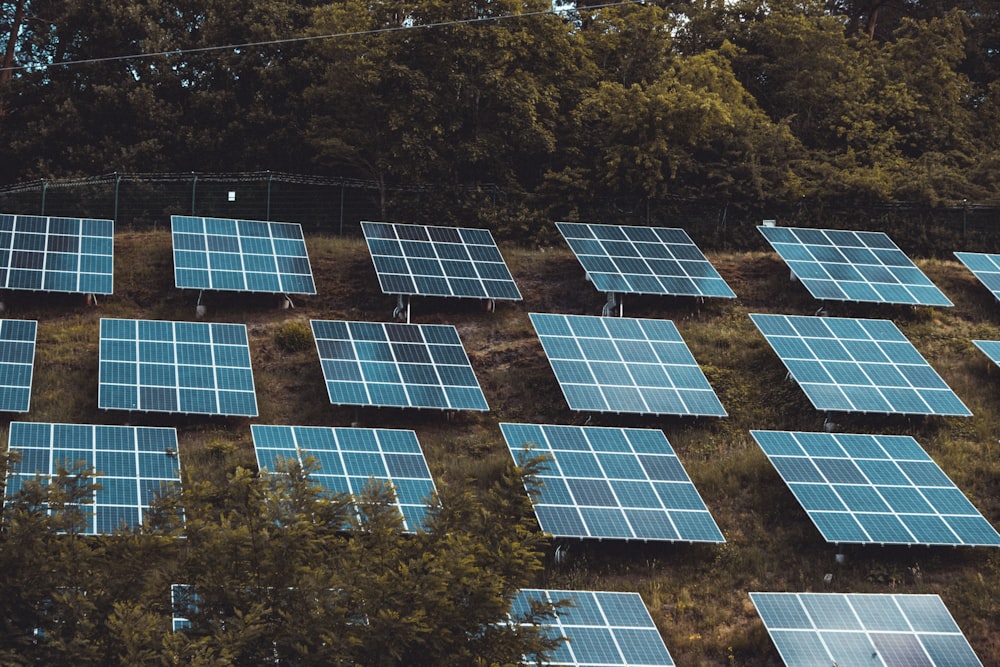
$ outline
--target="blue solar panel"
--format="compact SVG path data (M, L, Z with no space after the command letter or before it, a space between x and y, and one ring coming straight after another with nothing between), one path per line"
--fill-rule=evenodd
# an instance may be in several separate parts
M541 622L546 636L565 639L546 663L570 667L672 667L674 663L639 593L566 590L522 589L512 604L511 616L515 622L523 622L530 617L531 602L551 604L569 600L570 606L560 607L553 618ZM540 661L532 656L526 656L527 665L541 665Z
M296 223L270 222L175 215L171 216L175 279L175 287L214 290L293 294L315 294L316 290L301 226Z
M955 255L996 298L1000 300L1000 255L994 254L963 252L954 252Z
M752 314L751 318L816 408L821 410L886 414L890 413L971 416L971 412L891 321L884 320Z
M815 298L825 300L948 306L954 305L896 245L888 236L881 232L833 230L760 226L759 230L796 276Z
M750 431L753 436L827 541L837 543L854 543L1000 546L1000 535L912 437L900 436L774 431Z
M971 341L995 364L1000 365L1000 341L975 340Z
M130 528L144 524L146 514L157 495L180 484L179 464L176 431L172 428L11 422L9 436L9 450L20 453L20 460L9 473L6 490L8 498L16 494L27 480L38 478L46 480L57 474L59 467L71 471L81 466L95 470L98 487L86 508L88 515L84 534L109 534L120 528Z
M257 410L246 326L241 324L203 323L121 319L101 319L98 407L108 409L248 416L257 416Z
M305 457L312 457L318 466L309 478L331 492L358 495L372 482L391 484L396 494L396 504L404 520L404 530L412 532L424 526L427 516L428 502L435 496L435 486L415 433L405 430L294 426L268 426L255 424L251 427L259 468L273 472L281 468L282 460L304 462Z
M0 411L9 412L28 412L30 405L30 397L33 374L33 366L36 344L37 322L30 320L14 320L2 319L0 323Z
M383 293L395 294L496 299L520 301L522 297L489 230L363 221L361 224Z
M672 228L557 222L556 225L597 289L604 292L731 298L736 296L714 267L683 229Z
M515 462L521 466L527 458L545 455L547 459L538 474L540 494L531 501L542 530L556 537L703 542L725 542L722 534L665 436L659 430L501 423L500 427Z
M189 630L191 626L191 619L198 611L199 599L192 585L182 584L172 584L171 589L172 631L175 632Z
M569 406L573 410L625 413L726 416L726 412L674 324L668 320L657 320L529 313L530 317Z
M839 665L883 665L887 667L983 667L939 596L906 594L771 593L751 592L750 596L785 664L789 667L805 667Z
M446 409L489 410L488 406L455 327L448 325L432 325L312 320L311 324L331 403L337 404Z
M0 215L0 288L6 289L95 294L111 294L113 290L114 223L110 220L18 215Z

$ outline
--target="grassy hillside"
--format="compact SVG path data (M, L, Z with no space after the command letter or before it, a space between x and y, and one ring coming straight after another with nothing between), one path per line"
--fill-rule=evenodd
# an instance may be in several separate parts
M639 591L679 665L778 665L780 661L749 599L747 591L907 592L940 594L984 663L1000 665L1000 552L989 549L847 547L845 564L835 563L836 548L825 543L750 436L750 428L821 430L824 418L805 398L747 316L753 312L813 314L819 306L773 253L709 255L740 299L714 300L626 297L625 316L673 319L730 414L724 419L579 414L568 409L528 318L528 312L599 314L605 299L587 281L568 248L503 249L524 298L523 303L499 303L495 312L485 312L477 302L417 298L413 303L412 322L454 324L458 329L492 410L483 414L337 407L329 404L308 324L309 319L389 320L396 301L381 293L363 240L317 237L307 239L319 295L295 298L294 309L280 309L274 296L205 294L206 320L247 323L260 412L256 420L104 412L97 409L98 321L101 317L194 319L196 292L175 290L168 232L121 233L116 240L115 294L92 307L68 295L8 294L8 316L40 321L31 412L15 418L41 421L170 425L178 428L185 478L222 480L236 466L255 467L249 423L411 428L416 431L436 478L476 485L493 480L510 458L497 425L501 421L597 425L656 428L664 430L728 540L725 545L565 543L567 557L559 565L552 560L538 586ZM838 415L839 430L913 435L994 525L1000 523L1000 391L1000 372L970 342L973 338L1000 339L1000 308L992 296L956 261L917 262L957 305L951 309L835 304L830 314L893 319L976 415L969 419Z

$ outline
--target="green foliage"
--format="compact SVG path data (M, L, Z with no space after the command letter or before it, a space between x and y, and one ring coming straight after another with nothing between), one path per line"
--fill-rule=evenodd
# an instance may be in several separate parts
M311 328L308 323L301 321L291 321L280 324L277 328L274 334L274 341L284 351L293 353L305 351L311 349L314 344Z

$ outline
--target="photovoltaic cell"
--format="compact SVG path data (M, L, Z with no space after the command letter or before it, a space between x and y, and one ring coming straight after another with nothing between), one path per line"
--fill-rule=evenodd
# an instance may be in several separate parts
M889 320L750 314L752 320L817 409L847 412L972 416L969 410L894 324Z
M445 409L489 410L488 405L454 326L441 325L312 320L311 324L331 403L336 404Z
M954 305L895 244L886 234L879 232L760 226L758 229L815 299L827 300L941 306Z
M0 288L5 289L94 294L112 294L113 288L114 223L110 220L20 215L0 215Z
M570 408L574 410L624 413L726 416L726 412L672 321L660 320L530 313L530 318Z
M396 504L404 520L404 530L411 532L424 527L429 501L434 497L435 486L415 433L407 430L371 429L332 427L272 426L255 424L251 427L259 468L273 472L281 470L284 462L302 462L310 456L319 467L310 474L310 479L332 492L359 496L371 482L391 484L396 495Z
M911 436L900 436L776 431L751 431L752 435L827 541L835 543L853 543L1000 546L1000 535Z
M247 416L257 416L257 410L246 325L235 324L119 319L101 319L98 407L108 409Z
M30 398L37 331L37 322L32 320L20 320L0 319L0 411L9 412L28 412L30 405Z
M197 613L199 600L193 586L186 584L171 584L172 632L189 630L191 626L191 617Z
M301 226L296 223L272 222L175 215L171 217L175 280L176 287L181 288L291 294L315 294L316 290Z
M955 255L996 298L1000 301L1000 255L996 254L961 252L954 252Z
M147 514L156 497L180 484L179 464L176 431L172 428L11 422L9 434L9 450L20 453L20 459L8 475L6 494L9 499L19 491L27 480L38 478L44 481L56 475L60 468L70 471L83 467L95 470L97 488L90 503L83 506L87 514L86 534L109 534L120 528L130 528L143 525Z
M538 496L531 499L542 530L556 537L704 542L725 542L722 534L665 436L659 430L501 423L500 427L515 462L520 466L529 458L546 456L535 478L541 485Z
M785 664L789 667L806 667L836 665L870 665L884 667L983 667L981 663L939 596L910 594L863 594L750 592L750 596Z
M603 292L732 298L736 296L714 267L682 228L628 226L564 222L557 222L556 225L597 289Z
M564 639L550 659L544 663L569 667L671 667L675 665L639 593L566 590L522 589L513 602L511 614L514 623L524 623L530 616L532 602L552 604L568 600L571 605L558 608L554 618L543 621L543 630L547 637ZM543 664L534 656L525 656L526 664L533 665Z
M361 221L362 227L382 290L386 294L476 298L520 301L522 297L489 230L483 229L448 227Z
M971 341L995 364L1000 365L1000 341L975 340Z

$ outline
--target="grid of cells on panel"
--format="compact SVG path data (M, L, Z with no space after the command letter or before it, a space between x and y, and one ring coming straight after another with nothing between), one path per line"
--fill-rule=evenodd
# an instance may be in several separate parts
M0 323L0 411L9 412L28 412L30 405L30 398L37 333L37 322L32 320L16 320L2 319Z
M897 246L887 235L881 232L834 230L760 226L759 230L814 298L825 300L940 306L954 305Z
M199 600L193 586L186 584L171 584L172 632L189 630L191 626L191 617L197 613Z
M175 287L214 290L293 294L316 294L316 289L301 226L296 223L272 222L175 215L171 217L175 278Z
M1000 535L911 436L907 436L771 431L751 431L752 435L826 540L833 543L855 543L1000 546Z
M994 296L995 298L1000 299L1000 255L996 254L964 252L954 252L955 255Z
M133 527L143 524L145 516L157 496L180 484L180 477L176 431L171 428L11 422L9 436L9 449L20 454L20 459L8 477L6 493L8 498L14 496L27 480L38 478L44 481L57 474L60 468L70 471L82 468L94 468L97 487L93 494L92 503L82 506L88 523L83 530L87 534L109 534L122 527Z
M504 260L489 230L483 229L434 226L363 221L361 224L382 290L386 294L476 298L520 301L522 297Z
M982 667L982 664L939 596L915 594L862 594L751 592L750 596L785 665L789 667L807 667L833 665L870 665L882 667Z
M312 320L311 324L330 400L332 404L488 411L488 405L454 326L442 325Z
M715 416L726 416L726 411L672 321L661 320L530 313L530 318L569 406L573 410L602 412Z
M112 220L21 215L0 215L0 287L8 289L94 294L111 294L113 289L114 224Z
M968 409L896 326L890 320L751 314L750 317L816 408L822 410L850 412L972 416Z
M513 623L523 623L530 618L532 602L550 604L568 601L568 605L559 607L553 618L540 621L544 633L550 638L563 640L545 664L561 665L567 667L671 667L675 664L639 593L568 590L522 589L514 599L511 612ZM539 660L527 655L525 659L528 665L540 665Z
M532 457L546 456L535 477L541 486L532 503L542 530L556 537L705 542L725 542L723 536L664 434L660 430L644 429L500 423L500 427L514 460L519 466Z
M257 416L257 407L246 326L241 324L185 322L123 319L101 319L98 407L104 409L249 416Z
M251 425L258 466L263 470L278 471L290 462L304 463L306 458L312 458L318 467L310 473L310 479L334 493L352 494L357 498L372 483L389 483L394 490L397 506L403 518L405 531L412 532L424 526L429 502L434 497L435 486L415 433L407 430L261 425Z
M683 228L671 228L610 225L567 222L556 222L557 227L597 289L603 292L734 298L735 294Z
M991 360L995 364L1000 365L1000 341L972 340L973 344Z

